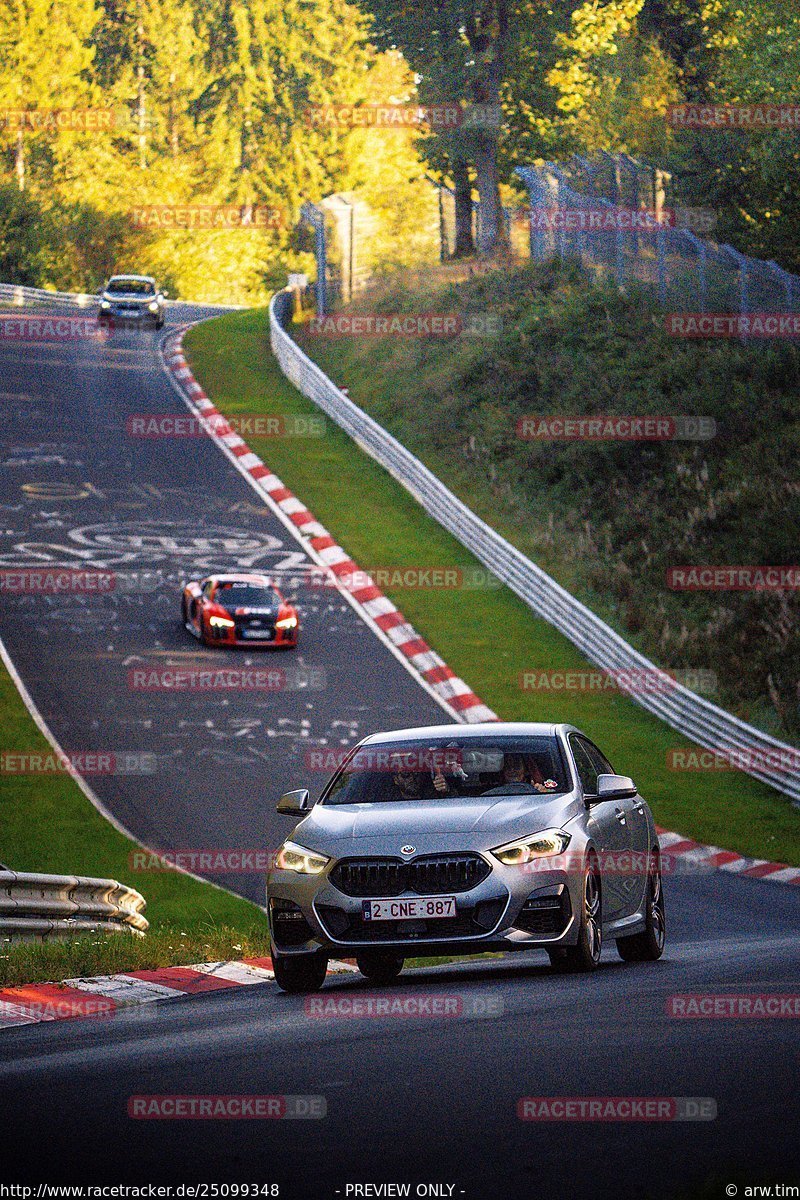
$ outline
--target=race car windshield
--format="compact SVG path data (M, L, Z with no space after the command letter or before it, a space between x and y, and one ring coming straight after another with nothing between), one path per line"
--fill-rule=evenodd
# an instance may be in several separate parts
M151 296L155 294L155 288L152 282L140 280L118 278L110 280L106 290L110 293L133 295Z
M439 799L502 796L546 797L569 791L571 786L559 743L555 737L479 738L460 739L456 736L441 742L418 742L373 744L360 748L334 778L322 800L323 804L389 803L399 801L434 801Z
M214 598L225 607L254 607L274 609L278 608L280 604L280 598L273 588L259 584L250 584L238 582L232 583L219 583Z

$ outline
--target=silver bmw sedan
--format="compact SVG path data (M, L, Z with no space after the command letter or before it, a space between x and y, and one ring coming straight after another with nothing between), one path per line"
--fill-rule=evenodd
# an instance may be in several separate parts
M398 976L407 957L544 949L556 970L589 971L598 966L604 939L613 939L623 960L658 960L665 944L665 916L659 844L652 814L629 777L617 775L606 757L582 732L568 724L493 723L468 726L446 725L371 735L349 751L313 806L305 789L287 793L278 802L278 812L302 818L279 850L266 885L275 980L287 992L313 991L323 985L330 956L354 957L362 974L378 984Z

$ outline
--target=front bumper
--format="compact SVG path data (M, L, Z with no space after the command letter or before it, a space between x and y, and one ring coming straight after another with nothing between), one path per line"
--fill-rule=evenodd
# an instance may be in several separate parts
M204 641L209 645L257 649L258 648L282 648L287 649L295 647L298 641L298 629L276 630L273 637L264 639L236 637L236 631L223 628L217 628L204 634Z
M491 873L475 887L455 894L456 918L365 922L362 915L363 897L346 895L329 880L333 862L321 876L301 876L294 872L273 868L268 879L267 896L270 927L276 950L289 955L320 951L351 956L366 948L398 951L409 957L445 954L544 948L574 944L577 938L577 917L582 899L580 880L560 869L537 869L534 873L493 865Z
M147 306L124 306L112 304L109 308L99 310L98 318L101 323L108 322L121 325L128 323L138 325L147 323L160 324L164 318L163 309L152 313Z

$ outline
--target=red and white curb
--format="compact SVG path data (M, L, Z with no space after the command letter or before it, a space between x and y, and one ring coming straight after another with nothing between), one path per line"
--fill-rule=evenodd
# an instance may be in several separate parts
M41 983L12 987L0 991L0 1028L42 1023L46 1021L108 1016L139 1004L275 981L271 958L265 957L131 972L106 976L68 979L59 984ZM357 973L357 968L345 962L333 961L329 965L329 974Z
M499 720L497 716L421 637L394 604L358 566L305 506L231 427L194 378L181 348L183 332L165 343L164 359L188 404L205 423L205 428L236 458L239 469L256 482L260 491L297 536L298 540L317 562L331 572L336 584L388 645L399 654L427 689L457 721L469 723Z
M659 830L659 843L665 857L676 858L686 865L687 871L705 872L718 870L746 877L797 885L800 884L800 868L745 856L714 846L703 845L674 832Z
M465 722L496 721L498 717L444 662L413 629L396 607L370 580L367 586L348 587L347 575L363 583L365 576L349 556L300 501L269 469L230 426L193 376L181 348L182 332L167 342L165 360L190 408L207 421L209 430L238 460L240 467L258 482L260 489L282 516L289 519L300 535L308 540L318 559L333 572L339 586L404 656L426 688L451 709L458 720ZM661 849L698 871L721 870L748 877L790 884L800 884L800 868L748 857L713 846L705 846L674 832L658 830Z

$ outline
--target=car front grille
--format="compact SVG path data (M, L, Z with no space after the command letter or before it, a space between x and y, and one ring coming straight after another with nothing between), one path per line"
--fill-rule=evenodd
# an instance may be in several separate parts
M423 856L409 862L393 858L372 858L342 860L331 872L330 880L338 890L349 896L358 897L394 897L408 892L420 895L453 894L471 890L489 875L491 868L478 854L464 854Z
M258 640L275 640L275 625L273 619L265 617L237 617L235 633L238 640L248 637Z

